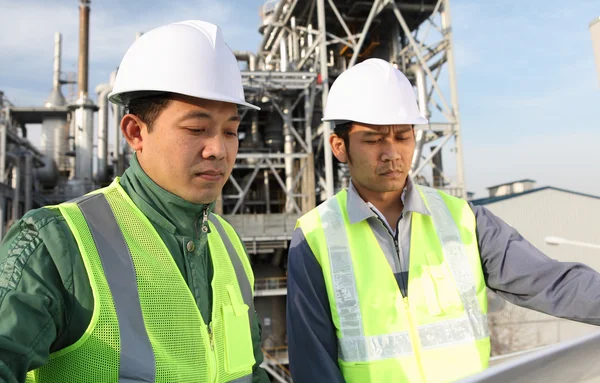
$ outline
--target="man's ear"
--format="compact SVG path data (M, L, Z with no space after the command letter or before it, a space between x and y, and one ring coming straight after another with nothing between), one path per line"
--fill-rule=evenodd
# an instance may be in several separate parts
M340 137L334 133L330 136L329 140L334 156L342 163L346 163L348 160L348 156L347 151L344 140Z
M147 125L142 121L136 115L130 114L126 114L123 118L121 122L121 130L123 135L133 150L137 152L141 152L143 148L142 130L147 129Z

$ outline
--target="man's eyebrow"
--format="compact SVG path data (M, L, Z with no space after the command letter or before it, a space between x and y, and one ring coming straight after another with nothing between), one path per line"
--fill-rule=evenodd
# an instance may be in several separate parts
M198 119L212 119L212 117L209 112L201 111L191 111L182 116L179 120L181 122L186 120L195 118Z
M386 134L384 133L379 131L373 130L363 131L363 135L368 137L373 136L380 136Z
M212 119L212 118L211 114L205 111L192 111L187 113L179 119L180 122L191 119ZM239 115L240 114L236 114L231 116L228 120L228 122L235 121L240 121L241 119Z

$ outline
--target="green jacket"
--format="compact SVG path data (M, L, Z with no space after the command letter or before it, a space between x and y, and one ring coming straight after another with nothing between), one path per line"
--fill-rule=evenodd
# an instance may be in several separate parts
M75 240L65 220L57 210L41 208L29 212L11 227L0 245L0 382L24 382L27 372L47 363L49 354L71 345L81 337L90 322L94 302L87 274ZM212 298L211 282L213 271L207 244L207 236L200 229L204 205L192 204L162 189L149 178L133 156L131 165L121 179L120 184L138 207L150 220L173 256L196 301L203 318L207 324L211 318ZM261 336L260 327L256 319L252 332L256 364L253 370L253 382L270 382L266 372L258 366L263 362L263 357L260 346ZM195 245L193 252L187 250L188 241L193 241Z

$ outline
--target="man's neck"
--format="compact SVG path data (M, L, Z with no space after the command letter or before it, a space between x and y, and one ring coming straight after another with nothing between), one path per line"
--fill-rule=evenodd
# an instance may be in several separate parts
M360 196L365 202L369 202L377 208L385 218L391 227L395 227L395 226L403 211L404 205L402 199L402 194L407 183L398 191L386 192L377 192L371 191L353 182L355 188Z

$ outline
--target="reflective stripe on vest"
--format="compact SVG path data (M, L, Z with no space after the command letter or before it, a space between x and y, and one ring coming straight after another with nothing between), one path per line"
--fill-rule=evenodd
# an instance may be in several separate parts
M155 381L155 363L154 354L144 324L136 280L136 276L130 252L110 206L104 194L99 193L77 203L85 218L95 243L113 299L118 320L120 339L120 349L119 382L135 381L150 382Z
M135 271L130 253L118 223L104 194L100 193L80 199L77 203L85 218L91 233L99 255L107 282L110 288L119 324L120 346L119 383L138 382L154 382L156 373L154 353L145 328L139 297ZM210 220L217 230L227 250L237 278L242 294L244 303L252 309L248 312L250 326L254 322L254 306L250 284L240 259L234 247L217 217L211 214ZM253 380L251 374L231 381L237 383L249 383Z
M408 331L374 336L364 336L363 323L356 286L356 282L348 240L341 209L338 200L334 197L317 207L326 239L336 308L340 323L339 358L346 362L372 361L405 356L413 353L413 349ZM474 278L456 225L444 201L435 189L421 187L432 213L432 219L443 248L444 256L451 268L464 308L466 317L418 326L418 332L422 347L426 349L441 347L488 337L487 318L478 304Z
M244 303L249 307L248 313L249 317L249 322L252 329L255 319L255 310L253 300L253 296L251 287L243 266L236 251L220 221L213 213L209 217L209 221L214 225L226 248L233 266L243 298Z

